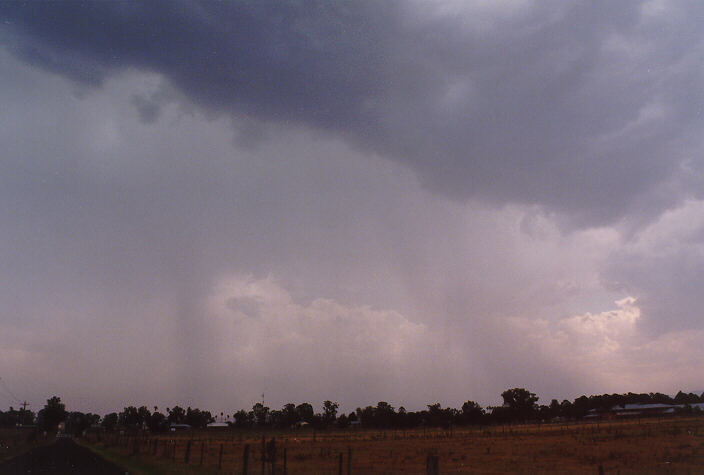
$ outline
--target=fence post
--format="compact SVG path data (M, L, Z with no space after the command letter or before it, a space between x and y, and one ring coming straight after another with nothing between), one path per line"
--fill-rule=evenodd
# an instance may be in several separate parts
M249 444L244 445L243 458L243 462L242 475L247 475L248 471L249 459L250 448Z
M287 475L287 450L285 447L283 450L283 475Z
M223 445L221 442L219 450L218 465L218 469L219 471L222 467L223 446Z
M338 475L343 475L343 453L341 452L340 451L339 456L338 471Z
M352 473L352 448L350 447L348 447L348 452L347 467L347 471L348 475L351 475Z
M266 436L262 435L261 444L261 473L262 475L266 475L266 444L265 437Z
M270 461L272 475L274 475L276 467L275 468L276 461L276 457L277 453L275 437L272 437L271 441L267 444L267 456L269 463Z
M185 453L184 462L185 464L189 464L190 459L191 445L192 440L188 440L186 445L186 449Z
M202 466L203 464L204 458L204 454L205 444L206 444L205 440L202 440L201 443L200 458L199 465Z
M426 461L426 475L439 475L439 456L435 455L428 455Z

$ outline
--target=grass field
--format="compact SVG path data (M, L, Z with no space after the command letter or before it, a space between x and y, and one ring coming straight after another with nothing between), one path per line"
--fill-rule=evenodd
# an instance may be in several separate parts
M0 461L8 459L21 454L37 446L52 442L54 440L53 436L47 438L41 434L36 434L34 429L26 428L2 428L0 431Z
M669 418L603 422L513 426L482 428L457 428L452 431L414 429L405 431L354 430L322 432L285 432L258 434L243 434L235 432L188 432L152 437L144 436L102 437L101 443L93 439L92 445L118 459L149 464L153 467L166 464L182 473L242 473L244 446L249 445L248 473L262 473L262 434L267 440L276 437L277 452L275 465L277 473L282 473L285 448L287 474L315 473L338 474L342 456L342 473L372 473L425 473L427 455L438 455L440 473L598 473L600 465L605 473L704 473L704 418ZM267 473L271 473L271 463L267 463Z

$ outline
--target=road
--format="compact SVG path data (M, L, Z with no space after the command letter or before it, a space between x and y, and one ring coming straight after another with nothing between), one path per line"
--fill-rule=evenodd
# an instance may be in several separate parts
M66 438L60 438L53 444L36 448L24 454L9 460L0 464L0 474L67 474L73 475L80 474L88 474L125 475L127 471L103 459L87 449L76 444L73 440Z

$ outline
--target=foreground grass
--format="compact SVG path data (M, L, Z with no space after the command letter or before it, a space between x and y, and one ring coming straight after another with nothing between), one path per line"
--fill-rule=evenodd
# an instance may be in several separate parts
M142 454L132 455L126 454L120 448L106 447L101 444L92 444L80 439L76 439L77 443L93 452L101 457L125 469L131 475L154 475L185 474L205 474L212 473L212 471L200 470L196 467L188 466L170 461L161 459L156 459L150 456Z
M634 474L649 473L704 473L704 417L674 418L552 424L458 428L452 431L415 429L403 431L363 430L332 431L328 432L294 431L276 433L278 452L277 467L281 469L283 449L288 450L288 474L338 474L340 456L346 466L351 455L353 473L388 474L425 473L426 458L430 453L439 457L441 473L576 473L595 474L602 470L606 473ZM109 460L134 473L220 473L242 473L243 448L249 444L250 473L259 472L261 460L261 436L269 440L275 434L199 431L141 436L137 439L123 438L119 446L114 439L108 449L101 443L87 446ZM186 446L190 447L191 465L178 462L185 460ZM219 458L223 469L216 469ZM141 455L130 455L140 449Z
M55 439L53 436L48 437L38 436L33 440L30 439L31 432L26 430L18 430L13 428L0 430L0 462L19 456L37 447L53 443Z

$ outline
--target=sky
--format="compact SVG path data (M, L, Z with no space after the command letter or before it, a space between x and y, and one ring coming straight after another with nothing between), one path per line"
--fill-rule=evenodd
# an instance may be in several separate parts
M265 399L266 406L334 400L346 411L383 401L415 411L435 402L456 408L469 399L484 405L500 404L502 390L522 386L538 394L540 402L610 392L704 391L704 115L704 4L696 1L440 0L237 2L155 1L137 2L0 2L0 257L0 408L26 400L35 411L56 394L72 409L105 413L130 405L191 406L229 414Z

